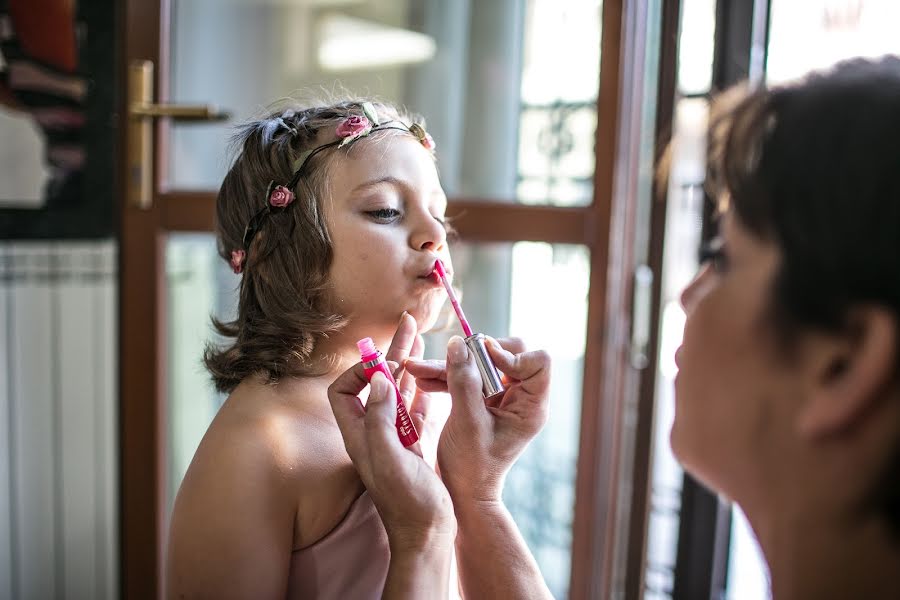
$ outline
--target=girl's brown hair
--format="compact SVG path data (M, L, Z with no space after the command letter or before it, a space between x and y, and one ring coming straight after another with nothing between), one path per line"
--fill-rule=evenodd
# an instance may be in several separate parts
M217 390L230 393L244 378L259 373L271 384L286 376L316 375L327 370L329 363L310 360L317 341L343 327L345 317L328 309L328 274L332 258L331 241L323 213L323 204L329 193L329 159L338 148L323 151L310 159L294 191L297 200L284 210L271 212L262 223L245 254L236 320L230 321L211 320L216 331L230 341L223 346L208 344L203 357ZM349 116L363 115L362 100L345 100L336 103L304 107L291 105L240 126L231 143L239 151L218 192L216 212L218 254L229 263L232 251L243 249L243 236L249 220L267 203L266 192L271 181L284 185L293 178L293 164L302 153L337 139L333 133L337 125ZM422 122L415 117L387 104L372 102L381 121ZM396 131L375 133L394 135Z

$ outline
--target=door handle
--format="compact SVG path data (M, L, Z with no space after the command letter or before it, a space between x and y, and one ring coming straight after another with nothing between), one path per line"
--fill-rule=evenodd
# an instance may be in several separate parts
M147 60L135 60L129 66L128 74L127 177L127 200L129 205L145 210L151 208L154 176L153 169L153 118L168 118L182 121L197 122L221 121L229 118L229 114L212 105L157 104L153 102L154 90L153 80L154 66L152 62Z

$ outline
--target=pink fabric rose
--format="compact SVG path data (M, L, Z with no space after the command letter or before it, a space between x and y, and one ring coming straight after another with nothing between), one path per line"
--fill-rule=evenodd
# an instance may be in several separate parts
M347 118L339 124L336 130L336 135L341 138L357 137L365 134L370 127L370 121L364 116L359 116L355 115Z
M269 197L269 202L273 207L280 208L288 206L294 199L294 193L286 187L279 185L273 189Z
M245 260L246 254L244 250L233 250L231 253L231 257L230 264L234 273L239 274L242 272L244 260Z
M409 126L409 132L419 140L423 147L432 152L435 150L436 145L431 135L427 133L423 125L419 123L414 123Z

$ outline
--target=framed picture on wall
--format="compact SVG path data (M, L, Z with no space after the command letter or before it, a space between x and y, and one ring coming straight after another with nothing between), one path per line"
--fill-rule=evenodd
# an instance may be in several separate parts
M115 59L117 52L115 30L115 7L112 0L0 0L0 239L93 239L113 236L116 230L115 175Z

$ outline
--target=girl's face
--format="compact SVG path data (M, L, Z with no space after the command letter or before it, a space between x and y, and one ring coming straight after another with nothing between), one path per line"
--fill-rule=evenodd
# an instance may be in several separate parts
M773 279L779 264L779 252L773 244L762 241L746 230L732 214L724 214L721 225L721 246L684 291L681 298L686 314L683 343L675 355L679 370L675 383L676 407L671 436L672 450L688 471L712 487L733 497L745 485L755 479L754 475L767 459L766 455L778 450L777 435L786 422L784 412L798 392L798 378L778 360L767 314Z
M329 167L330 199L325 201L325 213L333 248L333 259L330 270L330 298L335 311L349 318L347 333L359 337L370 336L377 342L390 339L404 310L410 312L418 323L420 332L432 327L447 295L440 281L431 274L436 259L440 258L452 273L444 220L447 201L431 154L413 137L401 134L387 136L377 134L355 143L348 152L338 152Z

